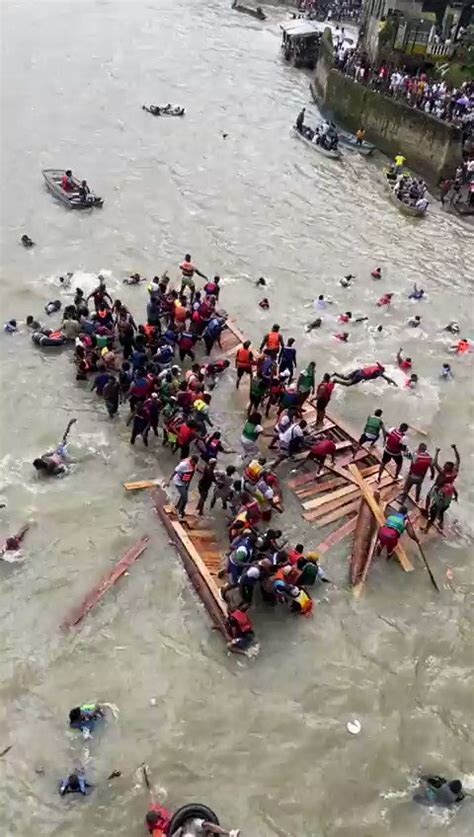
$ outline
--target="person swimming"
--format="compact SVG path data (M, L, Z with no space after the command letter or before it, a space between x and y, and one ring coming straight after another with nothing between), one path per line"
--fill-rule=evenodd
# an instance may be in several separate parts
M104 719L106 714L105 708L96 702L91 704L85 704L72 708L69 713L69 724L71 728L78 729L82 731L87 730L91 733L97 722Z
M10 320L4 324L4 331L7 333L12 334L17 332L18 331L16 319L12 319Z
M371 276L376 279L381 279L382 277L382 271L380 267L376 267L371 273Z
M354 275L348 274L341 279L340 278L339 283L342 287L347 288L351 287L352 283L355 279L356 278Z
M266 297L261 300L260 299L259 305L262 309L267 310L270 308L270 304L268 298L267 299Z
M420 785L417 791L413 796L413 800L420 804L427 805L434 805L442 807L450 807L454 804L458 804L464 800L465 796L463 789L462 782L458 779L449 781L443 777L434 775L424 775L420 777Z
M322 320L319 316L318 318L305 326L305 331L308 333L312 331L312 330L320 327L322 323Z
M47 315L49 316L54 313L60 310L62 305L61 301L59 300L54 300L56 301L51 301L47 303L44 309Z
M427 298L426 297L424 290L420 288L418 288L416 283L414 283L413 289L412 291L408 296L409 299L413 299L417 301Z
M26 234L22 235L20 240L24 247L26 248L30 248L34 246L35 246L35 242L27 235Z
M60 796L64 796L69 793L79 793L84 796L88 794L93 787L94 786L88 783L83 772L73 772L60 782L59 791Z
M454 377L450 364L444 363L442 366L442 368L440 376L443 380L454 380Z
M61 441L54 451L46 453L33 461L33 465L37 471L41 471L48 475L59 476L68 472L67 464L68 460L66 441L72 426L78 420L74 418L68 424Z

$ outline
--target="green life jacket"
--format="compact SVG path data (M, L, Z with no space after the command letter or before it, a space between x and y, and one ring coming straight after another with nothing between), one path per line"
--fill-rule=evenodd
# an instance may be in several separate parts
M404 533L406 526L406 517L401 514L396 513L388 516L387 520L385 525L397 531L400 535Z
M370 416L368 417L363 433L373 435L377 435L380 431L383 422L382 418L375 416Z
M242 433L245 438L251 441L256 441L259 434L256 430L256 425L249 421L247 421L243 429Z
M94 704L84 704L80 706L81 711L83 712L87 712L91 713L96 711L97 706L94 702Z

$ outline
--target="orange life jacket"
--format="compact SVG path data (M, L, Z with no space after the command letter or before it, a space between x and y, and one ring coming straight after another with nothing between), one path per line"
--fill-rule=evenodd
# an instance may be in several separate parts
M273 331L267 334L266 339L266 348L271 351L276 351L280 346L280 333Z
M251 356L251 351L242 347L237 351L236 358L236 363L238 368L246 369L250 370L252 365Z

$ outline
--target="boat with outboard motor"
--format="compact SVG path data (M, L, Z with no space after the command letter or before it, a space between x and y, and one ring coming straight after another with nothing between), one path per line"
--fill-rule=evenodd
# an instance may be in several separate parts
M83 182L70 174L70 178L74 185L74 191L66 191L62 186L62 181L65 174L65 170L45 169L42 172L46 185L50 192L66 206L72 209L78 209L82 210L96 207L102 207L103 203L103 199L89 192L85 198L79 193Z

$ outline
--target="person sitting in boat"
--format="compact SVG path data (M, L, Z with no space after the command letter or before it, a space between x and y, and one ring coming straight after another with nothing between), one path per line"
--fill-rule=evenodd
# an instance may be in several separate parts
M82 180L81 184L79 188L79 193L80 199L82 203L93 203L93 197L91 194L91 192L86 180Z
M75 186L71 170L66 170L63 176L61 181L61 185L62 189L66 192L72 192L75 190Z
M427 199L425 197L421 197L415 202L415 207L423 211L424 212L427 208L429 203Z
M406 506L400 506L399 511L390 513L387 517L384 525L379 528L378 537L375 553L378 557L386 548L387 556L387 560L391 559L398 545L399 540L402 534L406 531L410 538L418 543L418 538L409 519Z
M296 128L299 133L303 133L304 124L305 112L305 107L303 107L299 114L298 114L295 125Z
M316 127L314 132L313 135L312 140L315 144L320 145L321 145L321 135L319 127Z

